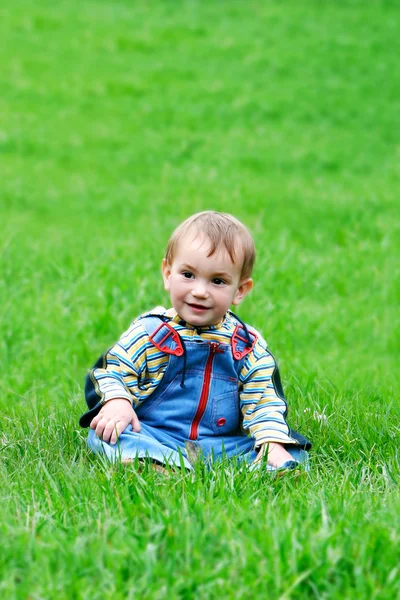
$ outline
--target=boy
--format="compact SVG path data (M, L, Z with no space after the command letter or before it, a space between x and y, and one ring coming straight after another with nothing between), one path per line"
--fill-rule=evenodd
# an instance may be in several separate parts
M137 458L148 459L162 465L166 463L191 469L193 455L211 461L233 456L248 463L258 463L267 451L267 470L293 468L306 459L311 444L302 436L290 430L285 420L287 408L276 364L262 337L230 311L230 305L238 306L253 287L251 276L255 258L254 242L246 227L231 215L206 210L194 215L182 223L172 234L161 266L164 285L170 296L172 308L168 310L158 307L136 319L115 345L99 359L87 378L85 391L89 411L80 418L81 427L90 426L88 444L94 452L104 454L110 459L129 463Z

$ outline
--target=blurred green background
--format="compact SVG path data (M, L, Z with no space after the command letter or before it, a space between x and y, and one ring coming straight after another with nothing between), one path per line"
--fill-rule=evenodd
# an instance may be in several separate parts
M52 355L45 375L57 383L72 366L75 379L104 345L113 341L136 314L163 300L158 268L170 229L192 212L209 208L231 212L243 219L255 235L258 251L255 291L243 307L243 315L262 331L285 364L286 378L293 370L301 376L318 373L340 385L395 385L398 282L397 243L398 237L399 131L398 8L386 2L246 2L89 2L18 2L1 9L1 198L4 330L1 336L7 369L12 369L16 359L33 361L22 387L42 378L43 364ZM22 391L15 379L10 387Z
M309 489L325 490L327 499L338 496L342 476L334 462L337 457L372 495L363 513L374 510L375 495L398 481L399 281L400 5L388 0L272 0L80 1L17 0L0 6L0 217L1 224L0 331L1 393L4 501L14 515L5 530L28 535L23 522L34 492L40 515L49 514L44 484L33 467L39 451L56 487L62 469L69 482L84 482L90 468L77 420L84 409L82 383L85 372L107 346L112 344L135 316L157 304L168 304L158 269L171 229L192 213L206 208L231 212L246 223L254 235L258 251L254 290L240 309L240 316L263 332L279 362L290 405L291 423L314 440L316 462ZM371 599L377 580L384 588L387 572L396 567L389 559L371 586L358 592ZM63 510L54 509L46 540L61 526ZM354 539L368 545L361 532L367 523L352 521ZM101 503L100 475L95 470L91 495ZM379 520L378 539L387 525L395 523L394 515ZM342 579L333 590L340 596L353 585ZM78 479L69 469L76 459L82 467ZM302 597L282 595L286 586L276 583L276 597ZM312 585L303 597L335 597L311 591ZM365 579L371 554L359 566ZM296 510L306 512L310 499L304 490L304 503ZM387 592L398 598L393 576ZM51 597L38 586L35 598ZM331 508L339 516L344 508ZM233 499L233 516L239 510Z

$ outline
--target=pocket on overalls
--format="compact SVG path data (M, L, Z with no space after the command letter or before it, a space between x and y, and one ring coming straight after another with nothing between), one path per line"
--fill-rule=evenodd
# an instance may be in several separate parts
M215 434L219 436L237 434L240 429L239 416L239 395L237 389L236 390L217 395L213 399L212 421L211 426Z

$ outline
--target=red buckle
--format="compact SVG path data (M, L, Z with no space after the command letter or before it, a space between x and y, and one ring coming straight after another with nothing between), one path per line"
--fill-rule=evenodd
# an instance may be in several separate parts
M180 337L178 333L172 326L167 323L161 323L159 327L151 334L149 338L153 345L157 347L161 351L172 355L179 356L183 355L184 351ZM159 342L154 339L157 333L164 328L168 330ZM175 342L177 348L173 349L169 345L165 344L166 340L172 337L169 341L171 344L171 341Z
M248 342L247 338L240 335L238 332L244 328L239 325L237 325L232 336L231 342L232 346L233 355L235 359L239 360L241 359L252 351L255 345L257 339L257 335L249 331L251 342L251 346L247 346ZM243 341L246 345L245 348L241 351L238 350L238 344Z

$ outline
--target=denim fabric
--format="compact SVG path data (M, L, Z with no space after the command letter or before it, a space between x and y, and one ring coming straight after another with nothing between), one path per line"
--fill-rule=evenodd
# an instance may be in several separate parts
M159 463L179 467L183 466L190 470L194 469L187 456L187 447L184 441L176 439L163 430L151 427L141 422L142 428L139 433L132 431L130 424L121 435L117 443L113 445L104 442L98 438L93 430L89 430L88 445L93 452L105 456L112 462L129 459L142 458L149 458ZM199 449L199 458L210 463L216 462L226 457L236 456L238 461L250 464L255 460L257 454L254 448L254 440L246 436L224 438L206 438L199 440L194 443ZM292 446L286 448L294 460L289 464L285 464L280 468L293 468L299 463L303 463L308 471L309 469L308 452ZM266 465L266 470L275 471L274 467ZM253 467L259 469L260 462Z
M187 449L187 441L205 461L215 462L225 456L230 457L236 456L247 463L252 463L256 456L253 439L242 432L239 407L238 370L238 362L233 359L231 346L226 344L217 345L206 342L186 342L186 361L180 356L171 355L167 369L162 381L151 396L135 409L142 428L139 433L132 431L131 425L121 434L117 444L113 445L103 442L90 429L88 441L89 447L96 453L104 454L111 461L130 458L150 458L160 463L167 463L179 466L183 464L188 469L192 468ZM292 446L287 446L295 461L303 461L307 459L307 453Z

